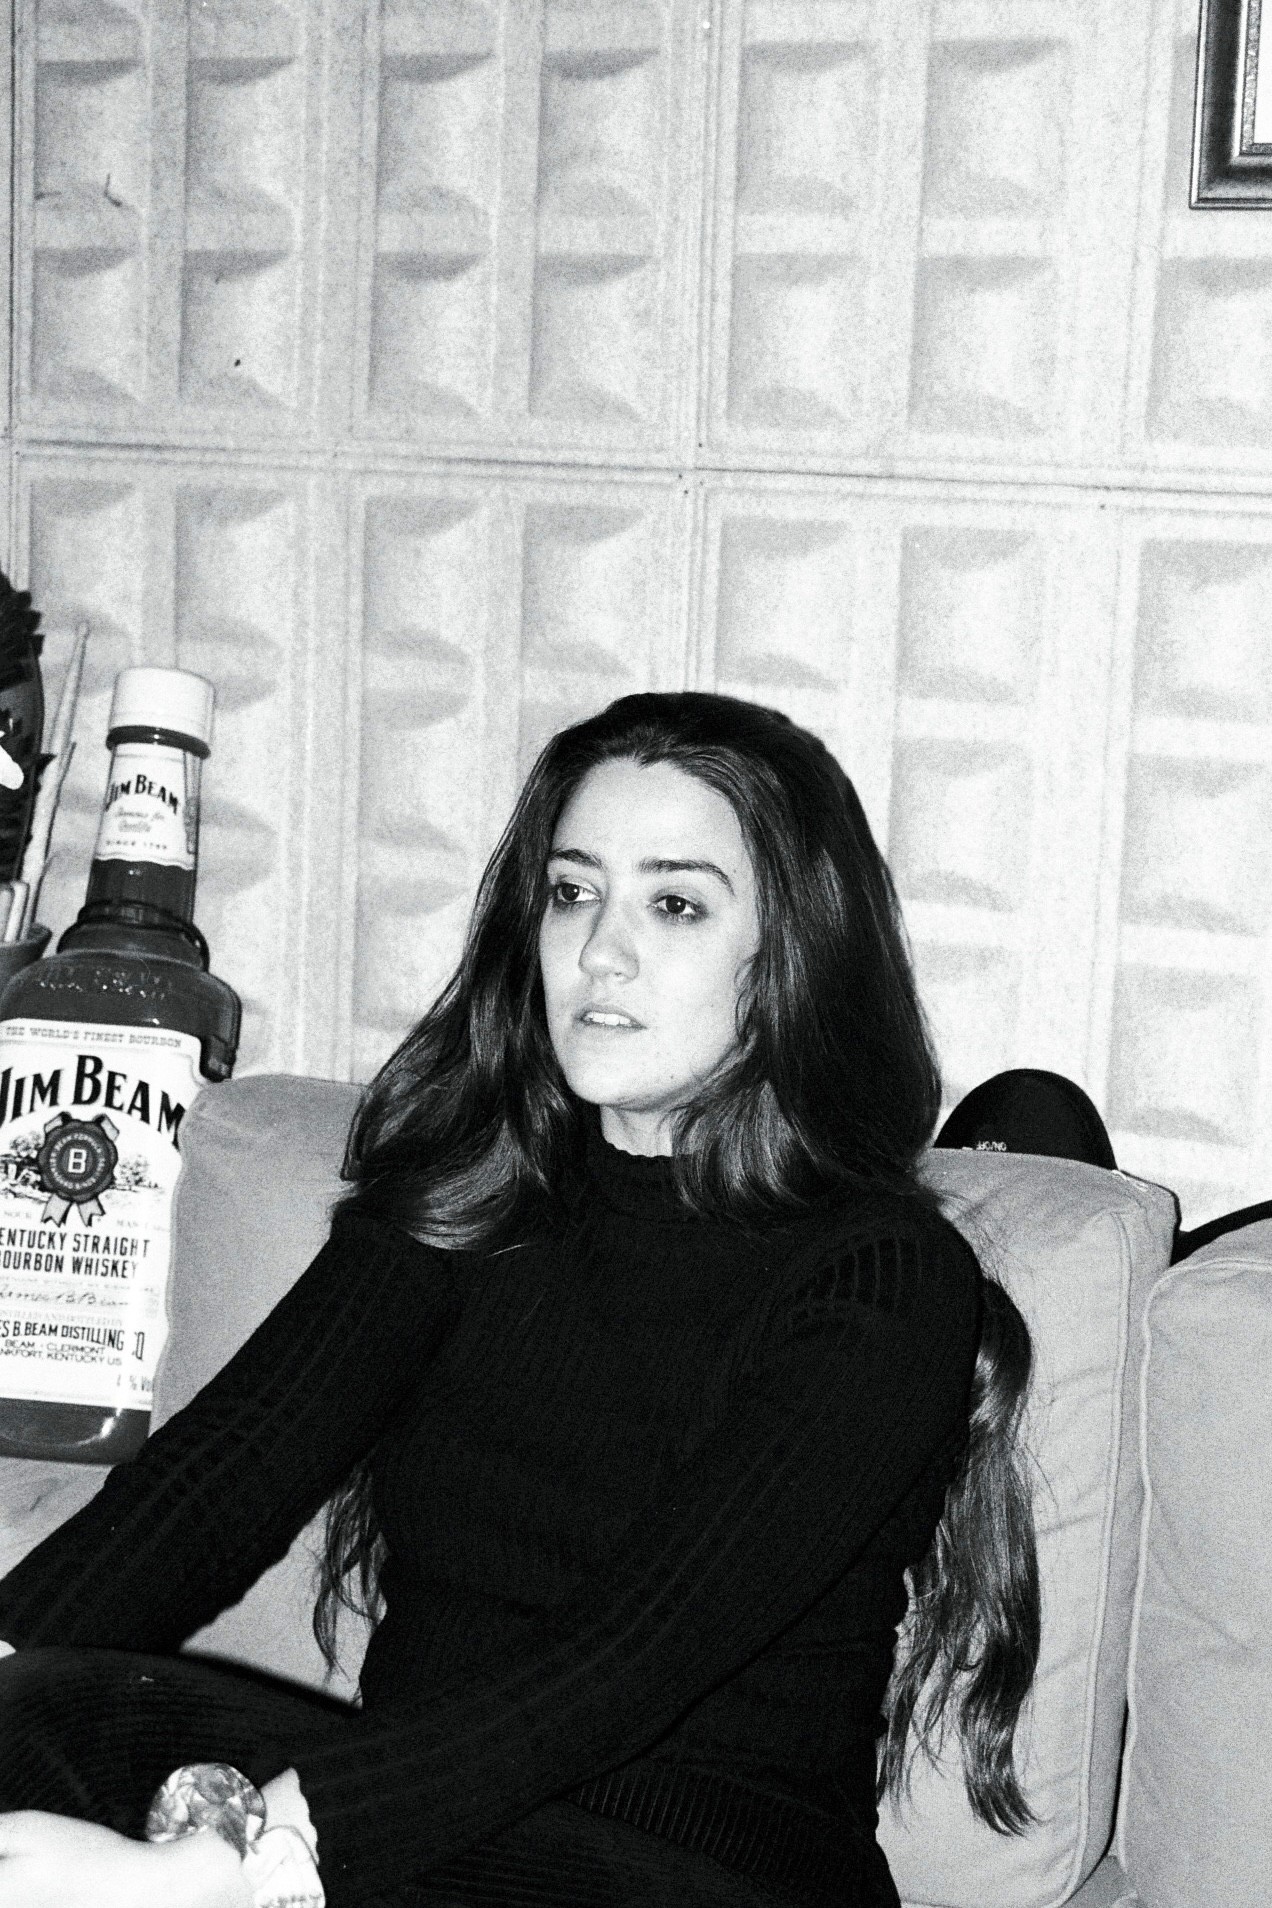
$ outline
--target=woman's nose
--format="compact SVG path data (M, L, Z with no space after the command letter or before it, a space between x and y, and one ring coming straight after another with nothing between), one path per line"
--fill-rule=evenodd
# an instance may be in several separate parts
M609 906L604 906L599 911L579 956L580 968L593 979L610 975L622 978L633 978L637 971L638 963L634 945L617 912Z

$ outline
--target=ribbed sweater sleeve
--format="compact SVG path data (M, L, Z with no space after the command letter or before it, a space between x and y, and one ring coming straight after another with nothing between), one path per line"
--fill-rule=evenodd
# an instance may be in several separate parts
M968 1390L979 1326L979 1274L971 1255L948 1229L932 1226L842 1245L786 1281L733 1407L658 1491L656 1504L629 1529L611 1563L578 1594L528 1622L517 1640L432 1698L382 1703L360 1715L339 1742L298 1743L293 1758L318 1831L323 1872L347 1894L399 1885L576 1785L645 1751L693 1704L757 1654L847 1570L902 1499L966 1435Z
M446 1258L395 1230L350 1217L338 1220L330 1241L243 1347L191 1403L152 1436L134 1462L113 1469L98 1495L19 1563L0 1583L0 1635L20 1648L44 1643L160 1652L170 1650L244 1594L260 1573L284 1555L293 1537L376 1441L445 1332Z

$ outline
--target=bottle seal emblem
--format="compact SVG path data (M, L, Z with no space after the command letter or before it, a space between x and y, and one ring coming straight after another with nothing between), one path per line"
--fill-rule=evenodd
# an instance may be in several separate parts
M118 1129L105 1114L90 1120L76 1119L64 1112L48 1122L36 1160L41 1186L50 1195L40 1218L63 1226L73 1204L86 1225L104 1211L99 1195L111 1187L118 1160L116 1144Z

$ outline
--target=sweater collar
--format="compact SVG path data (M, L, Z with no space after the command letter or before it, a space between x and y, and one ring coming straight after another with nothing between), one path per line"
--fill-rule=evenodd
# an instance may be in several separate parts
M609 1207L634 1217L687 1220L692 1216L678 1193L673 1162L669 1156L648 1156L631 1154L611 1145L601 1134L599 1118L594 1112L587 1122L584 1166L586 1186Z

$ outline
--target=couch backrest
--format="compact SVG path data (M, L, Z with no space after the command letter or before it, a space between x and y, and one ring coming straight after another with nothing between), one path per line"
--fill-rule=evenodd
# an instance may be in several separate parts
M1127 1370L1149 1288L1167 1264L1174 1202L1158 1188L1082 1165L991 1154L933 1153L927 1168L952 1217L1020 1305L1034 1333L1038 1368L1030 1433L1040 1475L1037 1509L1045 1604L1043 1656L1025 1761L1026 1787L1040 1819L1029 1836L1007 1842L973 1820L956 1762L915 1769L912 1804L901 1814L886 1808L880 1831L905 1901L949 1908L1040 1908L1069 1899L1107 1844L1116 1783L1140 1499L1133 1421L1126 1420ZM323 1240L356 1088L279 1076L250 1078L205 1090L185 1118L176 1215L171 1337L157 1383L156 1418L168 1417L216 1370L291 1284ZM324 1669L310 1633L315 1532L312 1528L236 1609L225 1613L190 1646L320 1685ZM366 1637L356 1624L346 1624L344 1694L351 1690Z
M221 1367L300 1275L325 1239L331 1206L341 1187L339 1163L360 1090L347 1084L284 1076L257 1076L203 1089L184 1117L181 1136L182 1166L174 1207L170 1337L156 1378L154 1421L156 1428L182 1406ZM365 1644L365 1632L352 1620L342 1627L344 1676L325 1683L325 1667L310 1628L319 1519L245 1597L192 1640L189 1649L260 1667L302 1683L352 1696Z
M1173 1197L1155 1186L1078 1163L987 1152L933 1152L925 1169L952 1218L1019 1305L1033 1336L1036 1366L1028 1435L1038 1480L1034 1499L1045 1617L1040 1662L1024 1734L1023 1785L1038 1822L1026 1836L1005 1839L976 1820L967 1805L958 1756L946 1755L937 1768L916 1762L909 1806L882 1810L880 1833L904 1902L951 1908L1044 1908L1067 1901L1100 1860L1110 1835L1122 1731L1141 1495L1135 1431L1135 1351L1148 1294L1167 1266L1175 1213Z
M1118 1853L1153 1908L1258 1908L1272 1900L1272 1221L1221 1237L1173 1270L1152 1293L1144 1325L1139 1434L1145 1493L1139 1585L1133 1627L1127 1736L1117 1838Z

